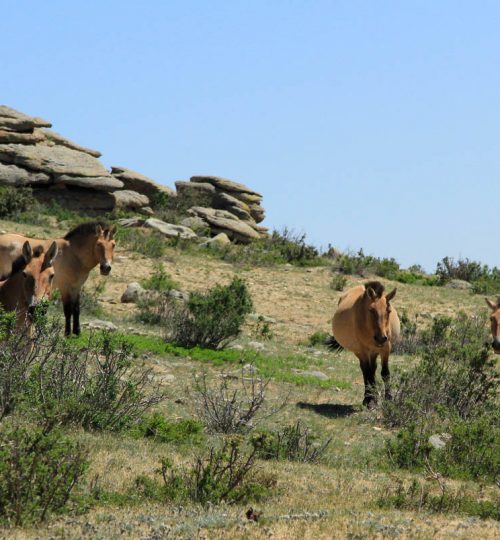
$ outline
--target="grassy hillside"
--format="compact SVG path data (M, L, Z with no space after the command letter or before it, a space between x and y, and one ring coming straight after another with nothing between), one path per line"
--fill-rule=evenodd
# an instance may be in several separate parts
M93 272L85 288L98 318L113 322L135 350L135 364L151 369L150 380L165 390L167 398L153 410L177 426L181 420L197 418L194 403L193 376L205 370L210 380L219 381L222 373L237 381L243 365L253 364L262 376L270 379L265 407L280 410L264 420L255 430L273 430L300 421L321 441L332 440L317 464L291 461L258 460L258 467L265 475L275 475L275 484L269 497L256 503L207 505L192 503L164 503L147 496L136 478L157 478L161 460L166 457L175 465L184 465L219 437L200 432L194 437L173 433L167 443L130 430L118 433L69 430L72 437L88 447L90 465L83 478L81 492L93 496L71 506L66 514L52 517L45 523L20 528L0 529L1 538L311 538L497 538L500 532L497 520L481 518L467 507L438 511L394 508L380 503L402 483L406 486L415 478L438 497L444 481L446 493L464 499L498 501L498 486L466 480L432 478L424 474L395 468L384 452L384 443L395 433L382 423L379 411L362 410L363 382L357 359L350 353L309 345L309 337L317 331L330 332L330 321L341 292L331 289L332 272L329 266L299 267L284 264L264 267L227 263L199 251L167 247L163 256L153 259L118 244L112 274L105 278ZM203 291L219 283L228 284L235 275L247 283L256 313L274 319L270 324L271 339L257 321L248 319L234 349L223 353L170 347L165 344L159 327L138 322L136 304L120 304L120 298L128 283L147 279L159 261L182 290ZM399 287L394 306L424 329L436 315L455 316L460 310L470 314L486 312L483 298L464 290L403 284L382 280L388 288ZM0 230L47 238L64 235L65 225L34 226L0 220ZM391 356L391 371L410 369L419 361L417 357ZM249 506L261 513L257 522L245 518ZM346 288L367 280L348 275ZM82 322L95 317L83 308Z

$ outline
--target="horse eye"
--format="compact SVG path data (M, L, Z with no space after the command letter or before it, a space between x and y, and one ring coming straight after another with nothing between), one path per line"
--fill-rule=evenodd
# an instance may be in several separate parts
M49 281L52 281L54 279L54 275L56 274L51 274L49 277Z
M27 274L24 270L22 273L24 278L27 278Z

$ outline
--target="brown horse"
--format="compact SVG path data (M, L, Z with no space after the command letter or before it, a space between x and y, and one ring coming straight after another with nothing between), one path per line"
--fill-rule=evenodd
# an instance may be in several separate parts
M13 262L10 275L4 281L0 281L0 303L6 311L17 311L16 325L18 329L30 324L32 316L37 305L45 298L50 298L55 274L53 262L58 250L56 242L52 243L45 254L40 246L34 252L29 242L24 242L21 255Z
M101 222L92 222L78 225L63 237L55 240L59 253L54 262L55 273L54 288L60 290L65 316L65 335L80 334L80 295L81 289L92 269L99 264L101 275L108 275L111 271L115 244L114 235L117 227L110 227ZM39 246L45 248L53 241L29 238L16 234L5 234L0 236L0 275L12 264L13 258L18 256L24 241L28 240L34 250Z
M352 352L358 357L364 380L365 390L363 405L370 406L376 403L375 390L375 376L377 365L377 358L380 353L382 363L382 378L384 382L386 398L390 399L390 375L388 363L392 344L399 338L400 324L396 310L389 304L396 294L396 289L384 296L384 287L379 281L372 281L349 289L339 300L338 307L333 317L332 329L334 337L342 347Z
M500 295L497 299L496 303L492 302L487 298L485 298L487 304L492 311L490 318L491 323L492 341L492 348L496 354L500 354Z

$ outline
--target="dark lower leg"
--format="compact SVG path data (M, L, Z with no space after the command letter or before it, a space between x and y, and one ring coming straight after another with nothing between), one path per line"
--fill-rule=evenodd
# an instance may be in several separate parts
M73 313L73 334L78 335L80 335L80 298L79 295L73 304L72 315Z
M70 301L64 301L63 306L64 313L65 317L65 336L67 336L71 335L71 318L73 310L72 302Z
M388 365L388 357L386 358L382 358L382 371L381 373L385 388L385 395L386 399L391 399L392 397L391 391L390 388L390 373Z

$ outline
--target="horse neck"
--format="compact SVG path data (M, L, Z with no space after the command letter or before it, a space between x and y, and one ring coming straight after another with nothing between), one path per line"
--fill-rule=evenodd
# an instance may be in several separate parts
M20 309L27 309L27 302L24 296L22 278L22 274L19 272L4 281L0 288L0 302L7 310ZM23 295L18 293L23 292Z
M94 247L95 245L95 239L90 237L84 240L74 241L61 239L65 243L58 247L62 250L62 257L66 258L68 255L73 259L78 261L81 271L87 273L91 271L99 262L95 255Z

